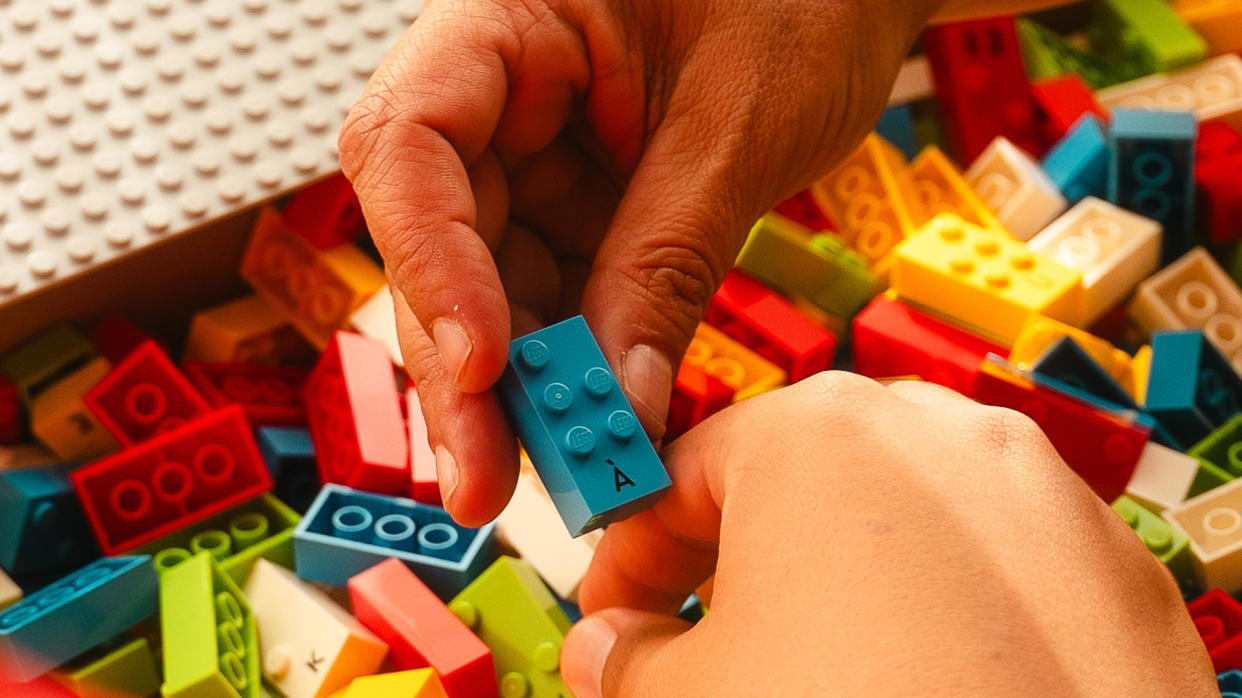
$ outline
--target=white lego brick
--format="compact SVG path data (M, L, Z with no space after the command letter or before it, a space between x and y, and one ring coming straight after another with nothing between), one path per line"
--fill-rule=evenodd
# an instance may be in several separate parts
M1066 210L1068 202L1058 188L1034 159L1004 137L997 137L976 160L965 174L966 179L1013 237L1019 240L1028 240Z
M422 0L358 0L291 2L276 0L101 2L97 0L33 0L0 6L0 68L6 73L0 97L0 306L38 289L320 179L338 169L336 141L339 127L386 50L417 16Z
M384 345L394 365L404 368L404 362L399 343L392 295L389 287L385 286L355 311L350 317L350 323L358 332Z
M1146 508L1157 513L1177 506L1185 501L1199 468L1198 460L1185 454L1150 441L1144 448L1134 473L1126 489L1126 494Z
M594 531L580 538L572 538L563 525L557 525L561 520L553 504L535 475L529 472L522 472L512 499L497 520L497 532L499 537L535 568L550 588L563 598L576 600L578 588L593 557L595 544L602 531Z
M263 676L279 691L290 698L320 698L348 685L353 678L378 672L387 654L388 646L321 590L298 578L289 570L263 559L258 559L244 588L245 596L252 609L258 632Z
M1102 90L1096 94L1099 104L1109 110L1119 107L1179 111L1193 111L1200 122L1222 121L1242 129L1242 58L1235 54L1227 54L1180 71L1153 75Z
M7 575L3 569L0 569L0 610L19 601L23 596L23 592L13 580Z
M1197 247L1140 284L1128 309L1129 316L1141 331L1149 334L1161 330L1200 329L1237 370L1242 371L1242 292L1205 249Z
M1158 268L1161 249L1162 226L1157 222L1135 214L1095 197L1087 197L1027 242L1029 248L1046 255L1065 265L1083 272L1083 283L1087 300L1087 324L1093 323L1126 298L1131 291Z
M906 59L903 63L890 93L889 106L895 106L907 104L935 97L935 87L929 59L924 54Z
M1204 589L1218 587L1231 594L1242 591L1242 478L1208 491L1164 512L1164 518L1188 535L1195 563L1197 581Z

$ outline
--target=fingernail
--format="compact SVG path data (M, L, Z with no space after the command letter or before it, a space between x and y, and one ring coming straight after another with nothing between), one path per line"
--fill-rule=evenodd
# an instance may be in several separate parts
M662 353L647 345L640 344L633 347L626 353L623 362L622 384L635 408L646 412L646 417L652 422L652 426L658 426L659 433L652 435L657 437L662 435L667 413L673 382L673 374L670 362Z
M455 382L460 380L461 373L468 358L473 348L470 338L463 328L455 321L444 317L432 323L432 338L442 359Z
M441 494L442 503L445 509L450 509L450 502L458 483L458 469L455 459L449 450L444 445L440 445L435 448L437 477Z
M613 647L617 640L617 633L608 623L599 618L587 617L576 624L571 631L574 637L572 644L575 654L572 663L576 669L567 676L571 684L567 686L576 698L602 698L603 694L602 684L605 667Z

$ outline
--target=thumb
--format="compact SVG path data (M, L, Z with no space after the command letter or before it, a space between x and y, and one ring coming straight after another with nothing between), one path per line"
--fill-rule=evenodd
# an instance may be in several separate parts
M616 696L638 698L660 695L692 695L695 680L694 659L685 649L687 644L685 634L692 626L687 622L674 617L621 608L612 608L591 615L576 624L567 635L562 649L561 672L565 686L575 698L602 698Z

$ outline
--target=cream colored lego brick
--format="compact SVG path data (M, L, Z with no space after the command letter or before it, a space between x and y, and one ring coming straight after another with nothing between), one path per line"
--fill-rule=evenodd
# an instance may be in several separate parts
M1111 309L1123 301L1134 288L1158 268L1161 249L1162 227L1158 222L1132 213L1096 197L1087 197L1028 241L1028 247L1082 272L1087 306L1086 324L1092 324Z
M356 677L377 673L387 654L387 645L323 592L300 579L289 570L263 559L258 559L245 586L245 595L252 608L257 625L264 677L287 698L321 698L346 686Z
M119 442L99 421L83 400L83 396L110 372L112 365L106 358L98 357L54 384L35 398L31 404L30 427L33 435L45 446L63 460L85 460L105 455L121 449Z
M385 286L361 306L350 317L350 323L358 332L382 344L387 350L391 359L396 366L404 368L404 362L398 339L395 312L390 287Z
M1231 594L1242 591L1242 478L1208 491L1164 512L1162 517L1187 534L1195 561L1196 578L1203 589L1218 587Z
M292 325L269 301L257 295L251 295L196 313L193 317L182 359L224 363L260 363L277 362L300 342Z
M1140 284L1129 307L1129 315L1139 329L1148 334L1162 330L1199 329L1237 369L1242 369L1242 292L1205 249L1197 247Z
M890 94L889 105L901 105L928 99L935 96L935 86L929 59L924 54L906 59L901 67Z
M1067 209L1068 201L1036 161L1004 137L997 137L969 168L964 176L1010 234L1018 240L1027 241Z
M1156 513L1175 507L1184 502L1199 468L1198 460L1185 454L1150 441L1144 448L1134 473L1126 489L1126 494L1146 508Z
M1156 74L1099 91L1096 95L1100 106L1110 110L1118 107L1183 111L1193 111L1200 122L1221 121L1242 129L1242 59L1234 53L1211 59L1193 67L1170 73Z
M23 592L13 580L7 576L3 569L0 569L0 610L19 601L23 596Z
M509 503L497 520L497 532L501 539L532 565L548 585L562 598L576 599L578 588L594 554L594 541L603 532L598 530L580 538L572 538L560 521L557 511L536 477L524 471L519 477L516 489Z

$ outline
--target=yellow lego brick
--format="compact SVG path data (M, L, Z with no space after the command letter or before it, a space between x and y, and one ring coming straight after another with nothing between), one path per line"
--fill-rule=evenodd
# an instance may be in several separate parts
M291 324L281 312L261 296L250 295L195 314L192 320L183 357L186 360L226 363L280 363L302 345L302 341Z
M319 250L288 227L275 209L267 208L261 212L242 265L242 276L261 294L283 312L306 339L319 349L323 349L332 333L348 326L350 315L387 284L382 269L359 249L349 243L327 250Z
M967 325L980 327L1012 344L1030 314L1039 313L1073 324L1080 324L1086 311L1080 273L1030 251L1025 245L997 231L978 228L951 214L941 214L897 247L893 286L900 297L937 311Z
M1138 405L1144 405L1151 366L1152 354L1152 346L1143 344L1135 354L1131 363L1131 381L1134 388L1132 395Z
M914 186L919 198L923 214L922 219L916 222L921 225L938 215L948 213L957 215L967 222L978 227L1003 231L1004 227L967 181L961 172L936 145L927 146L916 158L911 165Z
M735 402L784 385L786 380L785 371L706 323L700 323L683 360L704 370L735 390Z
M434 670L430 668L419 669L355 678L344 692L337 694L344 698L447 698L447 694Z
M97 648L61 667L51 674L52 678L74 694L83 698L144 698L159 691L160 681L149 642L145 637L123 638Z
M1213 56L1242 51L1242 4L1234 0L1174 0L1174 10L1208 43L1209 55Z
M1033 314L1027 320L1014 341L1009 357L1010 362L1023 370L1030 370L1043 353L1059 340L1068 336L1094 360L1129 394L1137 400L1138 387L1134 385L1133 359L1129 354L1108 342L1085 331L1041 315Z
M23 597L23 593L20 587L5 573L3 569L0 569L0 610L17 602Z
M909 167L899 150L874 133L866 138L860 148L834 171L811 187L813 199L840 226L839 235L870 263L879 262L904 238L914 230L921 210Z
M82 397L112 369L111 363L105 358L97 357L36 396L32 401L30 419L31 431L38 440L62 460L87 460L119 450L120 444L85 405Z

